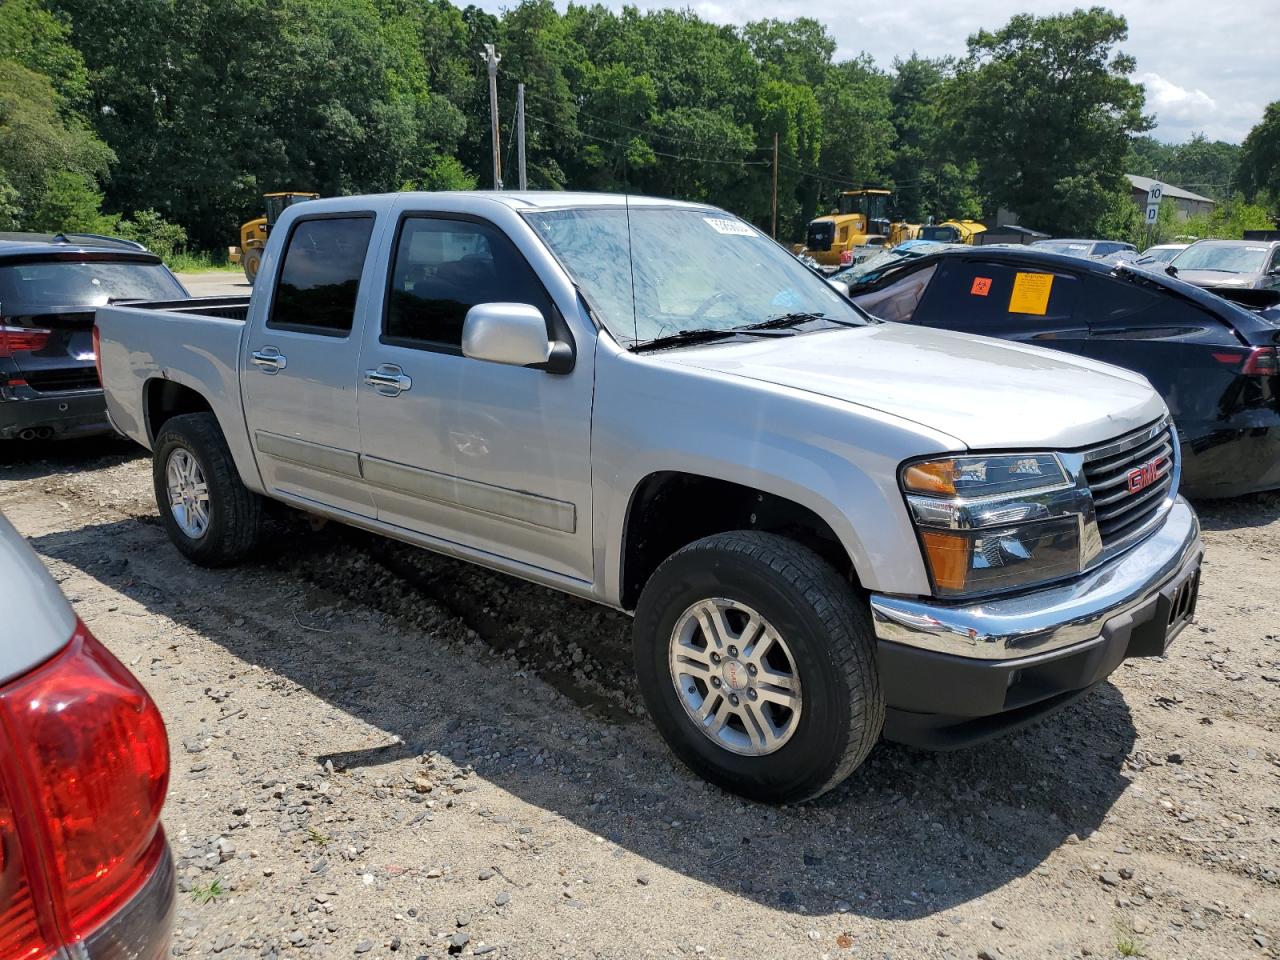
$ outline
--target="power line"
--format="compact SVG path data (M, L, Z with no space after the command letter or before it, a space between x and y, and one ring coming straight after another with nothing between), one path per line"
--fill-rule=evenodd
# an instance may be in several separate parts
M661 151L646 143L649 148L655 155L670 159L701 163L722 164L740 166L768 166L771 162L766 160L729 159L689 156ZM527 119L557 129L574 133L587 139L623 148L630 144L573 129L532 113L526 113Z

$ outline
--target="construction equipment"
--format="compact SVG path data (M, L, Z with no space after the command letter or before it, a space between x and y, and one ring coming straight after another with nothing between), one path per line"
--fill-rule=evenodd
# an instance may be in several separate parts
M980 237L988 228L980 222L972 220L946 220L939 223L920 226L917 238L946 243L970 245L981 244Z
M865 247L870 236L885 238L890 234L891 224L888 215L888 205L891 191L883 189L861 189L841 192L836 209L829 215L814 219L808 224L804 252L825 267L839 267L843 258L849 260L855 247Z
M287 207L297 203L318 198L319 194L293 191L263 194L265 216L246 222L240 228L240 247L230 249L230 262L241 264L248 282L253 284L259 268L268 232Z

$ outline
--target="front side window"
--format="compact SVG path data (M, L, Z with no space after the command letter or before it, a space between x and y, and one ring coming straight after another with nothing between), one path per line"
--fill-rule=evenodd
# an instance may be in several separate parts
M550 313L550 300L535 273L507 236L491 225L472 221L412 215L403 221L397 241L383 335L392 340L459 348L467 311L477 304L498 302L527 304L537 307L546 318Z
M295 226L288 243L267 327L291 329L332 336L345 336L352 328L360 280L374 221L372 217L341 217L299 221Z
M853 295L854 301L869 313L883 320L894 322L912 322L917 307L937 268L936 264L910 272L878 289Z
M613 205L524 213L526 219L557 257L610 333L622 343L635 345L690 330L727 331L788 315L815 314L843 323L863 324L866 317L796 258L753 227L728 214L708 208L677 208L635 204L629 208Z

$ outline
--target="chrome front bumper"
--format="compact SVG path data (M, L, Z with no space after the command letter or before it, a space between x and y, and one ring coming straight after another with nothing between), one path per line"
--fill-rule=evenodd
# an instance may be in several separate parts
M1144 604L1203 551L1198 520L1190 505L1178 497L1161 525L1147 538L1118 557L1069 582L1018 596L951 605L935 601L872 594L871 603L876 634L880 640L928 651L984 661L1015 660L1061 650L1099 638L1106 622Z

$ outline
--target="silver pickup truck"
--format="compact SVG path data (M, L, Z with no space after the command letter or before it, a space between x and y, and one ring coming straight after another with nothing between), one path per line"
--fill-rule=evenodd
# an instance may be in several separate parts
M402 194L312 201L289 209L272 230L253 297L105 307L97 312L98 352L112 423L153 452L156 499L169 537L192 562L218 566L247 556L262 531L264 497L634 613L635 669L652 718L679 758L708 779L753 798L790 802L822 794L855 770L881 735L923 746L960 746L1034 720L1103 681L1125 657L1158 656L1194 613L1202 548L1196 515L1178 495L1178 446L1162 400L1140 375L1056 352L874 320L758 230L718 208L663 200L559 193Z

